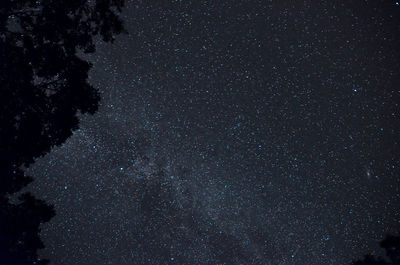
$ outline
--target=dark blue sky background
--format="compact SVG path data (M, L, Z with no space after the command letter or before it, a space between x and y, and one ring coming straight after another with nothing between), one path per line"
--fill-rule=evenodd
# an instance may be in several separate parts
M67 142L36 162L28 171L37 180L28 187L40 198L56 205L57 216L43 226L42 237L47 247L41 253L56 265L89 264L346 264L368 252L380 253L378 243L387 233L395 234L400 228L399 168L400 30L400 8L395 1L352 1L131 1L123 13L128 35L118 36L114 44L99 44L97 52L88 58L94 65L90 75L91 81L102 93L101 107L95 115L82 117L81 127Z

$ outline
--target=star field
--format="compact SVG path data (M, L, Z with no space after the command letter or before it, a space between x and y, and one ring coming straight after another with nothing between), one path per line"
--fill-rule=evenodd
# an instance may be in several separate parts
M114 44L98 44L96 53L86 58L93 63L89 81L100 90L102 99L100 109L94 116L82 116L80 128L67 142L36 162L27 172L36 179L28 188L39 197L55 205L57 215L41 228L46 247L40 254L56 264L347 264L369 252L380 253L378 243L388 232L394 234L400 229L399 166L399 102L400 97L399 6L396 1L287 1L166 1L131 1L122 16L129 34L118 36Z

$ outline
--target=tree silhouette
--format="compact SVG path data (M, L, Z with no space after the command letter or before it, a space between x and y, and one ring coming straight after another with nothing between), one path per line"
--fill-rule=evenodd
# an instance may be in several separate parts
M380 246L386 250L386 255L388 259L388 261L386 260L382 257L376 257L372 255L368 254L369 255L365 255L363 260L354 261L351 265L400 265L400 236L396 236L388 235L384 240L380 242Z
M99 34L104 41L112 42L117 34L125 32L118 14L124 5L125 0L70 0L66 1L52 0L1 0L0 5L0 264L47 264L46 260L38 260L37 249L42 248L43 244L38 236L40 223L49 221L54 214L53 208L29 194L22 195L18 204L11 204L7 196L19 191L33 179L25 175L22 167L30 165L36 158L49 152L53 146L62 144L78 126L77 112L94 114L97 109L99 98L98 91L88 83L88 72L91 65L77 56L77 52L91 53L95 51L94 37Z

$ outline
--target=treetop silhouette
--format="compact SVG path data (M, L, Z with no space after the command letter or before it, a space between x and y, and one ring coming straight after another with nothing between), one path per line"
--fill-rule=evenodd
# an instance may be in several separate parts
M47 261L39 260L36 253L38 248L42 248L43 244L38 236L40 223L47 222L54 214L54 208L28 194L20 195L20 202L12 205L8 199L9 195L19 191L33 179L25 175L22 166L29 166L36 158L49 152L53 146L62 144L78 127L79 121L77 117L78 112L92 114L97 110L99 99L99 92L88 83L88 74L91 64L78 57L77 52L91 53L95 51L95 36L100 35L104 41L112 42L117 34L124 32L123 24L118 15L124 5L125 0L70 0L66 1L52 0L1 0L0 5L0 264L46 264Z
M380 246L386 250L386 255L388 259L384 259L383 257L376 257L372 255L368 254L369 255L365 255L363 260L354 261L351 265L400 265L400 236L387 235L385 239L380 242Z

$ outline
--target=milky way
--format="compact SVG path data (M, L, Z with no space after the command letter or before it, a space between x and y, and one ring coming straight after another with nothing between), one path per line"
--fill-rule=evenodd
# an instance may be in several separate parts
M42 227L42 237L46 247L40 254L56 264L316 264L347 264L367 253L379 251L378 241L388 233L396 233L400 226L399 199L399 68L399 7L394 1L220 1L141 1L129 3L123 15L129 34L117 37L114 44L98 44L96 53L87 58L93 63L89 81L100 90L102 99L100 109L94 116L82 116L80 128L67 142L36 162L28 171L36 180L28 189L55 206L58 215Z

